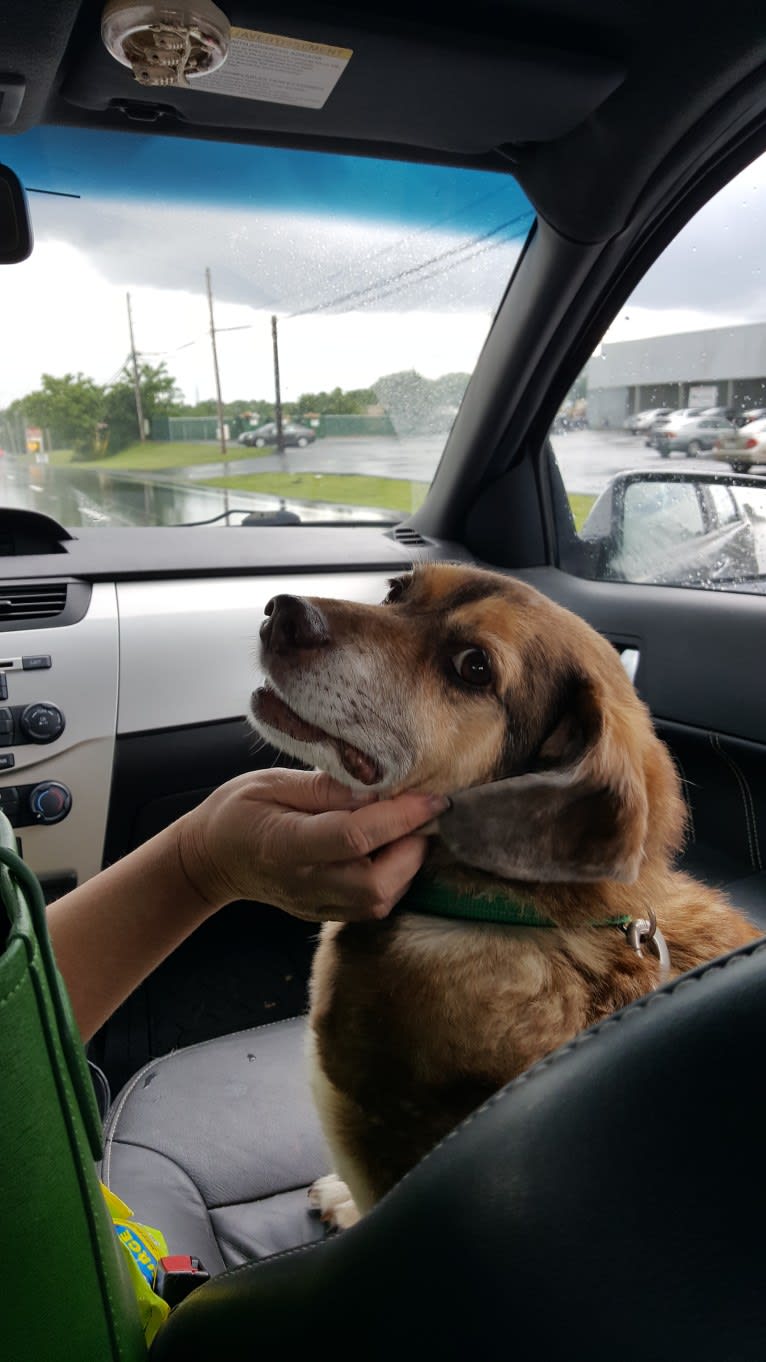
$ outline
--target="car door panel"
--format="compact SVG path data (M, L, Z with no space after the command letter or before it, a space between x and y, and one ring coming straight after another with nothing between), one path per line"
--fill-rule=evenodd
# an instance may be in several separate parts
M766 929L766 885L762 879L766 846L766 713L762 699L763 659L762 598L757 595L586 581L551 568L520 571L519 576L588 621L619 648L632 647L640 653L634 683L651 712L659 735L667 742L679 770L689 813L687 840L680 865L714 884L736 887L743 904Z

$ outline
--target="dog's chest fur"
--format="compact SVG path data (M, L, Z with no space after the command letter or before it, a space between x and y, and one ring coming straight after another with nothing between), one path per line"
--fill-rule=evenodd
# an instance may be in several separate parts
M315 1061L325 1080L320 1105L330 1126L334 1154L346 1145L375 1201L453 1127L505 1083L579 1031L651 988L652 964L630 952L619 929L541 930L449 921L401 913L380 924L329 924L323 928L313 970L310 1019L315 1039ZM357 1202L368 1199L353 1186Z

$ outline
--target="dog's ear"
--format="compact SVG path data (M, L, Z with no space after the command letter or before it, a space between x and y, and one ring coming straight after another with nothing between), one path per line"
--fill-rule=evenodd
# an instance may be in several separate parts
M459 792L452 797L451 808L438 819L438 835L458 860L504 878L543 882L579 882L609 879L630 883L637 879L648 829L648 805L644 767L648 723L634 705L608 695L603 682L582 676L571 679L562 711L537 752L533 768L523 774Z

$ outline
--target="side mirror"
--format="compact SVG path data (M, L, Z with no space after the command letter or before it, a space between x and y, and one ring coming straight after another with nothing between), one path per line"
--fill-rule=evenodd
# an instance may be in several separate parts
M581 531L581 538L597 552L598 578L637 583L722 588L736 584L762 583L766 577L766 484L756 476L695 472L668 472L636 471L615 476L595 503Z
M31 224L24 190L16 174L7 166L0 164L0 264L15 264L27 259L32 250L33 241Z

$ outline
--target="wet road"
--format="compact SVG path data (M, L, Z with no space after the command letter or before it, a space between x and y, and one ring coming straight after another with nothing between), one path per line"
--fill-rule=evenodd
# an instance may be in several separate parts
M324 439L304 449L288 449L282 457L275 454L240 460L228 465L228 474L282 471L293 473L313 472L327 474L382 476L406 480L430 482L438 464L447 435L416 437L401 440L387 437L331 440ZM218 461L186 468L183 472L192 481L224 476L224 464Z
M185 477L195 481L239 473L281 471L296 473L312 472L392 477L429 482L438 464L446 437L429 436L398 440L391 438L322 440L307 448L286 450L283 460L274 454L228 464L228 469L219 461L182 470ZM599 493L614 474L631 469L665 467L697 468L715 471L728 471L728 466L706 457L690 460L680 454L672 454L668 460L660 460L657 451L645 445L643 438L617 432L583 430L554 436L552 442L567 490L571 492Z

